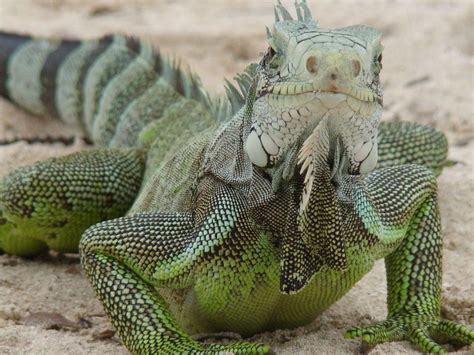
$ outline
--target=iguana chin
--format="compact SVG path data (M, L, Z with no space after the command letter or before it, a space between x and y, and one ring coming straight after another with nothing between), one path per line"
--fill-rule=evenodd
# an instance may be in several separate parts
M39 163L10 173L0 185L1 220L0 247L7 253L32 256L49 248L61 251L75 251L82 233L79 249L84 270L125 346L133 353L269 353L269 346L251 343L201 344L188 334L234 331L246 336L267 330L295 327L309 323L343 295L372 267L376 259L385 258L388 287L388 319L346 331L347 338L361 338L366 349L382 342L408 340L423 352L444 353L439 341L468 346L474 340L474 332L463 325L440 318L442 240L435 178L445 162L447 146L444 134L414 123L379 123L382 110L382 91L379 79L382 58L381 33L364 25L325 30L313 19L305 2L296 3L297 20L279 3L275 6L276 23L268 35L269 48L263 59L238 77L239 90L229 83L227 99L214 99L203 90L198 79L141 42L116 35L93 41L49 41L2 33L0 37L0 93L32 113L59 117L67 122L81 124L89 137L101 148Z

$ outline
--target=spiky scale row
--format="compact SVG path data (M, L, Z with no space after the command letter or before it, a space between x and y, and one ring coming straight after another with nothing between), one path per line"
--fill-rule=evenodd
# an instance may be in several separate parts
M0 56L0 93L21 107L35 114L58 117L66 122L77 124L85 128L86 133L97 145L121 147L124 141L129 146L136 146L139 133L150 121L159 119L167 107L179 101L177 95L181 98L195 99L195 105L202 105L214 114L215 120L224 120L242 106L240 96L234 108L229 105L227 100L213 99L202 89L199 79L191 73L185 73L176 61L163 57L149 45L135 39L117 35L104 37L98 40L80 41L69 40L61 41L38 39L5 33L0 33L0 43L4 44ZM155 107L155 114L150 114L150 105ZM134 125L133 130L123 129Z

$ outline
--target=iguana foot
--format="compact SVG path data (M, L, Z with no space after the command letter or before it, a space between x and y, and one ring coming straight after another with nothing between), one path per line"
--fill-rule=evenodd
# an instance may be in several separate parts
M381 343L402 340L408 340L419 349L424 352L436 354L444 354L447 350L440 345L442 343L448 343L454 345L455 347L468 346L474 341L474 331L461 324L446 320L429 320L405 316L403 317L396 317L364 327L355 327L348 330L344 336L351 339L361 338L362 342L362 351L366 352L376 345Z
M230 340L235 342L228 344L223 344L209 343L208 345L202 344L205 348L204 353L208 354L215 352L219 354L273 354L274 352L267 345L255 343L246 342L242 342L242 337L240 334L232 332L222 332L218 333L200 334L192 338L199 342L204 342L211 339L214 340Z
M22 256L26 257L38 255L44 252L48 249L46 244L42 241L26 237L18 233L15 223L11 222L4 216L1 207L0 210L0 253L4 252L8 254Z
M239 334L234 332L219 332L217 333L207 333L199 334L192 336L193 339L201 342L206 341L212 339L226 340L241 341L243 337Z
M266 354L273 354L273 353L269 346L264 344L244 342L236 342L238 343L226 344L209 344L202 353L205 354Z

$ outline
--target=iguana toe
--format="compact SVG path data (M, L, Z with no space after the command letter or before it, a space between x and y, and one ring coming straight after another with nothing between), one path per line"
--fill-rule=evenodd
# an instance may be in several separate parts
M355 327L350 329L345 333L345 337L353 339L358 338L362 339L361 352L366 354L371 348L380 343L403 340L408 340L415 346L424 352L435 354L444 354L448 351L441 344L448 343L456 347L469 346L474 340L474 331L473 331L461 324L445 320L434 320L430 321L413 319L409 320L405 317L396 317L380 322L364 327Z

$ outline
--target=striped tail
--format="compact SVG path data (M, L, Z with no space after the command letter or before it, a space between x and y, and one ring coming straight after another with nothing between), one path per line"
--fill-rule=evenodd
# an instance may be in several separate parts
M199 79L190 73L185 74L174 60L165 59L149 45L132 38L119 35L107 36L97 40L80 41L72 40L47 40L0 32L0 94L24 109L34 114L57 117L67 123L78 124L83 127L89 138L98 145L127 146L134 145L141 131L144 127L162 116L169 107L184 99L194 99L216 117L229 114L228 106L224 100L214 100L202 89Z

